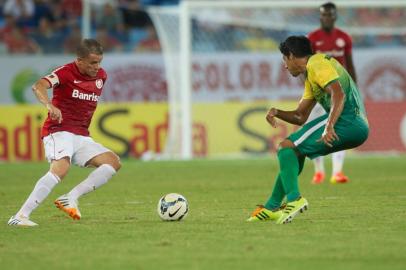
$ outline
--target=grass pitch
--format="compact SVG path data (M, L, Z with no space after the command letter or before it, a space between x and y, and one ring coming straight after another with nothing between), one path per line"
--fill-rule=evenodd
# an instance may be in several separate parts
M351 180L350 184L340 185L323 184L315 187L309 183L313 172L311 162L307 161L305 169L300 178L301 193L309 200L309 211L299 215L289 225L278 225L268 222L251 224L244 221L257 204L265 202L270 193L278 168L276 159L226 160L199 160L187 162L147 162L123 161L123 169L105 186L81 198L80 203L82 217L81 221L73 221L53 206L53 200L62 194L67 192L89 173L90 169L72 168L64 182L56 187L51 194L30 218L41 225L34 228L16 228L7 226L6 222L18 209L31 191L35 183L48 169L48 163L0 164L0 268L5 269L231 269L400 269L406 268L406 156L399 157L348 158L344 167ZM162 195L171 192L182 193L189 200L190 212L186 219L180 222L164 222L159 219L156 210L158 200ZM328 160L326 168L332 167Z

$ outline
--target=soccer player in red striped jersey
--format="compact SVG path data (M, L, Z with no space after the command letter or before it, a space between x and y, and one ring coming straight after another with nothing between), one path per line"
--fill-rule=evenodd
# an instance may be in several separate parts
M91 138L88 129L94 112L102 92L103 86L107 78L106 72L100 65L103 58L103 48L95 39L84 39L77 47L77 57L75 61L60 67L37 81L32 88L37 98L48 110L48 116L42 128L42 135L46 157L50 163L50 170L38 180L33 190L21 208L7 223L13 226L36 226L37 224L30 220L30 215L49 194L54 187L65 177L72 164L82 167L95 167L88 177L75 187L68 193L61 196L54 201L55 205L77 221L81 216L78 206L78 198L92 191L106 183L121 167L119 157L111 151ZM53 88L53 96L50 102L47 93L48 88Z
M337 9L334 3L329 2L320 6L320 19L321 27L318 29L308 34L314 53L324 53L333 57L341 63L346 69L354 81L356 83L356 75L352 57L352 39L350 35L335 26L335 24L337 17ZM330 179L331 183L344 183L348 182L348 177L343 172L343 166L345 155L345 151L340 151L332 154L332 160L333 166L332 175ZM325 177L324 160L323 155L314 159L315 171L312 182L314 184L319 184L323 182ZM325 113L325 112L320 106L316 106L313 110L308 121L310 121Z

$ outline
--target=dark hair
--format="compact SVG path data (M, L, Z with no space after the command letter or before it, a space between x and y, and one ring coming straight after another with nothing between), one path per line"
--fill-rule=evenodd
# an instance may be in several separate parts
M310 41L307 37L303 36L289 36L285 41L280 43L279 48L280 52L284 55L288 57L292 54L296 57L305 57L313 54Z
M335 4L331 2L328 2L320 6L320 9L331 10L337 11L336 10L336 6Z
M76 55L81 58L85 58L86 57L90 54L94 54L101 55L103 54L103 48L99 42L94 39L83 39L79 45L77 47L76 51Z

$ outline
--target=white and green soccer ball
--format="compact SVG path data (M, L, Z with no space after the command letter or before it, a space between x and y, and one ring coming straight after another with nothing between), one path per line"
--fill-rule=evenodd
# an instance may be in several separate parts
M179 194L175 193L170 193L161 197L158 203L157 210L159 216L162 220L167 221L179 221L183 219L187 216L188 212L188 203L185 197Z

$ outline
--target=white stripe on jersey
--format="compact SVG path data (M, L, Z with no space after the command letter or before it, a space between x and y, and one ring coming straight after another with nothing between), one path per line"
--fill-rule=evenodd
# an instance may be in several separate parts
M59 84L59 79L57 75L53 71L53 73L46 75L44 78L50 82L51 86L52 87L53 87Z
M52 73L45 76L44 78L48 80L51 84L51 87L53 87L59 84L59 78L56 73L59 70L65 67L65 65L60 67L59 67L52 71Z
M295 141L293 142L295 146L297 146L310 136L313 133L322 126L326 124L328 119L325 119L314 126L312 127L308 130L299 138Z

